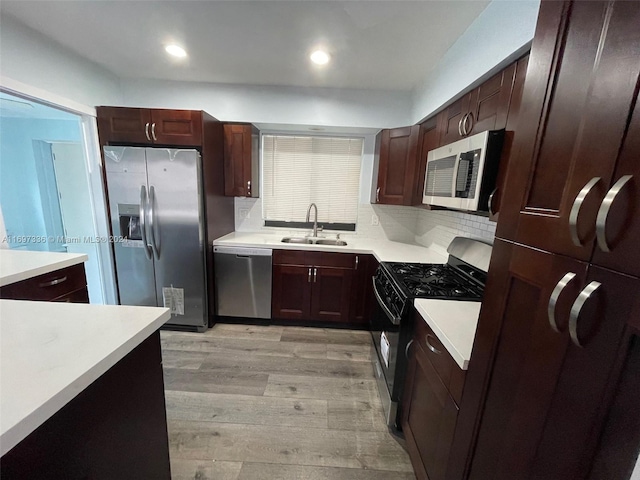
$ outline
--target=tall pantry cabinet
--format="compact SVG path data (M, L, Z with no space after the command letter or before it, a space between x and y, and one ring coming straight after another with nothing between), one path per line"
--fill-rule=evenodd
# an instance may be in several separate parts
M629 479L640 447L640 409L636 408L640 392L640 250L637 246L640 231L640 111L638 104L640 65L640 2L612 1L542 1L525 83L520 116L511 154L491 265L462 403L447 478L491 479Z

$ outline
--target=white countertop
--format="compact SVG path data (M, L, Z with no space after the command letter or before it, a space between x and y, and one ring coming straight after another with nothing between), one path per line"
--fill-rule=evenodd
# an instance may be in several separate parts
M470 359L479 315L481 306L481 302L427 299L414 299L414 306L454 359L461 369L466 370Z
M7 300L0 300L0 456L6 453L147 338L171 317L167 308L97 305Z
M89 256L83 254L79 254L56 252L30 251L18 250L0 249L0 287L14 283L87 261Z
M341 238L347 242L346 246L313 245L303 244L290 244L281 242L282 238L289 235L285 234L233 232L215 240L212 245L244 247L301 250L346 253L372 254L380 261L410 262L423 263L446 263L448 255L445 249L438 247L429 247L386 240L376 240L353 236L345 236ZM335 235L326 234L326 238L335 238Z

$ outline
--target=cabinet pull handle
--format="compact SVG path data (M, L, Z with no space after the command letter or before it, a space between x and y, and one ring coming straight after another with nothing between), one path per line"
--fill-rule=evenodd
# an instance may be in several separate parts
M412 338L407 344L405 348L405 357L408 361L409 357L409 352L410 348L414 341Z
M311 283L312 270L310 267L308 270L308 283Z
M560 332L556 322L555 313L557 302L561 293L568 284L576 277L576 273L569 272L564 275L558 282L552 292L549 299L548 306L548 317L551 328L556 332Z
M151 133L154 141L158 141L157 140L155 132L156 123L154 122L151 127Z
M313 277L313 282L316 283L317 279L317 268L312 269L314 270Z
M458 123L458 132L460 137L464 136L463 135L462 130L462 121L464 117L462 119L461 117Z
M355 260L355 270L359 269L358 268L359 261L359 257L360 256L356 255Z
M432 351L433 353L438 354L442 354L442 351L441 351L436 348L430 343L429 339L432 338L435 340L435 338L434 336L430 334L426 334L425 338L425 342L428 349Z
M571 339L576 346L583 347L583 345L578 338L577 325L580 314L583 307L586 302L591 296L602 284L596 281L592 281L583 289L574 302L570 312L569 323L569 331Z
M463 122L463 132L465 136L469 135L471 133L473 126L473 122L474 122L472 113L469 113L465 115ZM467 122L468 118L470 120L469 124L469 128L467 130Z
M611 250L606 238L606 226L608 215L615 199L622 189L633 177L632 175L625 175L620 178L611 188L607 193L599 208L596 221L596 237L599 248L604 252L610 252Z
M376 202L380 203L380 187L377 187L376 192Z
M152 141L151 140L149 133L149 123L148 121L145 125L145 134L148 141Z
M493 209L493 202L494 196L496 193L498 189L498 187L495 187L489 196L488 201L488 209L490 216L494 216L495 214L494 210Z
M50 281L44 282L39 284L38 286L42 288L45 287L49 287L57 285L62 283L66 281L68 277L66 276L62 276L64 277L59 277Z
M247 196L251 196L251 181L247 181Z
M573 203L569 217L569 227L571 239L574 245L579 247L583 246L581 239L579 238L577 226L579 212L584 201L587 196L593 188L601 179L600 177L594 177L580 190Z

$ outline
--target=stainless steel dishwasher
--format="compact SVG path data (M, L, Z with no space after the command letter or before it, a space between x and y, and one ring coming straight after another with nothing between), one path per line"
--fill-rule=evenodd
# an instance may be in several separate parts
M214 246L215 289L216 293L216 314L222 316L271 319L272 272L272 249L256 248Z

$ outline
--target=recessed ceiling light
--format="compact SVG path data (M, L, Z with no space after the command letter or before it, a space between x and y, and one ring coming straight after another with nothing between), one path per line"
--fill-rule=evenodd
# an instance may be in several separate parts
M187 52L181 47L177 45L173 44L170 44L165 47L166 52L173 56L182 58L187 56Z
M320 50L315 50L310 56L311 61L319 65L323 65L328 63L330 59L330 58L329 54L324 51Z

